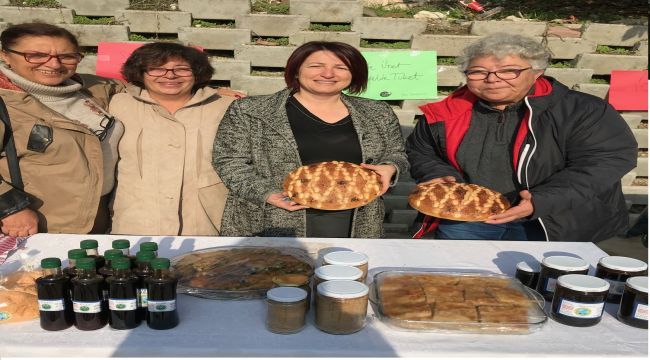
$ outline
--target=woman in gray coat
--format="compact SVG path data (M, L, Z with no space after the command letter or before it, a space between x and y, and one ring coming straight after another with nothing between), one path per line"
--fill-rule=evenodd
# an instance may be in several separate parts
M282 191L282 183L287 174L301 166L317 162L337 160L356 163L379 174L382 180L382 194L396 181L400 173L409 170L398 120L389 105L385 103L341 94L345 90L352 94L362 93L366 86L368 70L366 62L358 50L349 45L336 42L309 42L297 48L288 60L284 77L289 88L270 95L245 98L232 103L220 125L213 150L213 165L230 191L223 216L221 234L227 236L347 237L379 238L383 233L384 206L381 198L355 210L331 211L308 209L290 200Z

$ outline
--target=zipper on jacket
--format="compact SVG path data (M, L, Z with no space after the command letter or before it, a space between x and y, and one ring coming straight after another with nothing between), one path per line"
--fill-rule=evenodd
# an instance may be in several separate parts
M527 190L529 190L528 171L528 166L537 147L537 143L535 135L532 126L533 109L529 102L528 96L524 97L524 101L529 110L528 125L529 131L533 138L533 147L529 156L527 160L522 157L521 161L526 161L525 174L525 185ZM537 220L540 224L544 232L545 237L547 242L550 242L549 238L548 233L544 224L540 216ZM527 144L525 150L530 146ZM521 175L519 171L519 176ZM521 165L520 168L521 171Z
M499 116L497 120L496 137L496 142L499 143L503 143L504 136L504 132L505 124L504 126L505 120L505 110L501 111L500 110Z

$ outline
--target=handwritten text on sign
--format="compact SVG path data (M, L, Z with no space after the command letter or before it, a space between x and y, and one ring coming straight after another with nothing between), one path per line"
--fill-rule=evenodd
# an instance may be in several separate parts
M368 89L360 96L372 99L392 100L413 99L428 99L437 97L437 63L435 51L388 51L384 52L362 52L369 66L369 74Z

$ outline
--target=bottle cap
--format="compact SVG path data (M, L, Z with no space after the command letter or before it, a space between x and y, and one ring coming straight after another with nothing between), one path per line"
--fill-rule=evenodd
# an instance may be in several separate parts
M170 267L170 260L167 258L158 258L151 260L150 264L153 269L169 269Z
M53 257L49 257L51 258L45 258L41 260L41 268L45 269L60 268L61 266L61 261L59 258Z
M68 259L73 260L74 258L74 260L83 258L87 256L86 251L85 249L72 249L68 251Z
M121 250L115 249L109 249L104 252L104 257L108 260L113 260L117 258L123 257L124 255Z
M144 242L140 244L140 251L144 250L153 251L157 251L158 249L158 244L154 242Z
M327 281L320 283L317 287L318 293L324 296L341 299L346 299L357 298L368 295L369 291L368 286L357 281L343 280L335 280L331 281Z
M136 255L136 261L140 262L141 261L149 261L156 258L156 255L153 251L149 250L140 250Z
M95 260L94 258L90 257L84 257L79 259L78 259L76 263L76 267L77 269L88 270L94 270L96 265Z
M359 252L349 251L335 251L324 255L323 260L327 263L331 265L339 265L358 266L363 265L368 263L368 256L364 254Z
M578 274L569 274L558 277L557 282L558 285L572 290L583 292L603 292L608 290L610 286L608 282L602 279L593 276Z
M80 243L80 248L85 249L94 249L98 248L98 241L93 239L85 239L87 240L82 240Z
M648 277L646 276L634 276L636 277L631 277L626 280L626 285L633 289L634 289L643 293L648 293Z
M120 257L115 259L114 259L111 264L112 268L116 270L123 269L130 269L131 263L130 264L130 259L126 257Z
M126 239L119 239L117 240L113 240L112 243L112 248L115 249L126 249L130 248L130 241Z
M648 267L646 263L640 260L628 257L618 256L608 256L600 259L599 262L600 265L609 269L627 272L637 272L646 271Z
M301 301L307 297L307 293L305 290L295 287L276 287L278 288L273 288L267 291L267 298L274 301L286 303L295 302Z

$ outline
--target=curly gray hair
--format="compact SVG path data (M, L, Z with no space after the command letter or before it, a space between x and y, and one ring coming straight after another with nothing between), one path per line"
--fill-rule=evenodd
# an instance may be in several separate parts
M547 68L551 55L549 51L538 41L532 38L520 35L504 33L495 33L482 38L466 47L461 55L456 59L461 71L465 71L472 59L484 56L494 56L498 58L502 58L510 55L519 57L529 62L534 69L543 70Z

